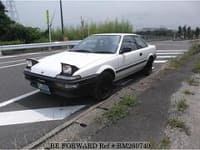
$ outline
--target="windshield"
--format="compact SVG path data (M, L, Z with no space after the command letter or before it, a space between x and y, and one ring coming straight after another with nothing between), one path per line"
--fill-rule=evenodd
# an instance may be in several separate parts
M77 45L72 49L70 51L76 52L80 52L97 53L115 53L117 50L120 39L120 36L118 35L92 35L85 39Z

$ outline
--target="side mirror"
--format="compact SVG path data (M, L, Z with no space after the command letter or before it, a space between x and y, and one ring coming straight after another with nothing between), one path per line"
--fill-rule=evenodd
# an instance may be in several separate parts
M128 47L124 47L124 48L120 50L120 54L121 54L132 51L132 49Z

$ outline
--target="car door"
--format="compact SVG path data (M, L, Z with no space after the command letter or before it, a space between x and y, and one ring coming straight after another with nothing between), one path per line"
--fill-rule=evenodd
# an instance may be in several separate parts
M135 36L135 40L138 47L138 48L142 54L142 55L141 59L143 60L148 58L149 51L148 44L139 36Z
M144 58L142 50L138 46L136 42L135 37L134 35L127 35L123 37L123 39L120 50L119 59L119 67L117 71L117 75L119 79L129 75L137 71L143 66L145 62L145 58ZM127 49L127 51L123 52L124 49ZM128 50L129 48L129 52Z

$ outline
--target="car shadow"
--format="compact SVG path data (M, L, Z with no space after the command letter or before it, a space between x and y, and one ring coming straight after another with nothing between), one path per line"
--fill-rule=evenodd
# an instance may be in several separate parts
M136 73L131 75L125 78L120 80L115 83L114 84L113 94L122 89L128 86L137 82L146 77L142 72L138 72Z

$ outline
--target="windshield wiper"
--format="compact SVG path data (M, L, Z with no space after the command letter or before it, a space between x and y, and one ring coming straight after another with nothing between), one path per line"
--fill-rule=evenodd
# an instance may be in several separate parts
M94 53L105 53L112 54L114 52L104 51L94 51Z
M91 53L91 51L90 50L78 49L72 49L68 51L73 52L84 52Z

